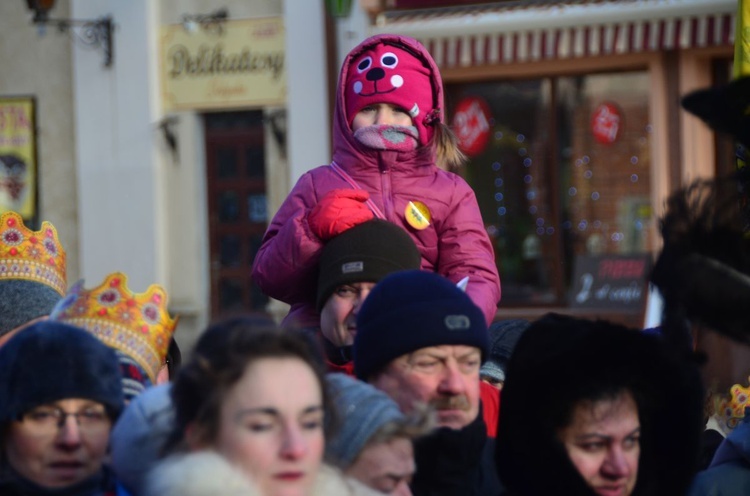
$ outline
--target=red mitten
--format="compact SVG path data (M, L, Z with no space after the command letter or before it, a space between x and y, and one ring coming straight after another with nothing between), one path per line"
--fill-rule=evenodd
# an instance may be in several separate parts
M374 215L365 203L369 198L368 192L363 190L347 189L337 189L326 193L308 215L308 224L313 233L322 240L327 240L359 224L372 219Z

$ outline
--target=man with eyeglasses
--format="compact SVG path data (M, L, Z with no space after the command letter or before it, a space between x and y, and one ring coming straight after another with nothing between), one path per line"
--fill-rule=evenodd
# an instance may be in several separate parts
M84 330L58 322L44 321L35 324L17 334L0 349L0 426L3 464L0 468L0 494L6 496L25 495L72 495L81 496L114 494L115 483L104 463L108 451L110 429L124 407L119 366L115 352Z

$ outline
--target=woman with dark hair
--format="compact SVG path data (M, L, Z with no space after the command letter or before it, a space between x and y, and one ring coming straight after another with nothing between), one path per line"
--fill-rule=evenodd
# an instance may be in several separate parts
M590 321L551 314L533 323L520 339L509 364L503 395L503 408L498 430L496 460L498 472L509 494L515 496L554 494L618 496L684 494L695 468L702 420L701 388L695 369L682 358L675 355L659 338L604 321Z
M175 426L165 449L172 455L161 462L150 475L145 494L155 496L233 494L258 494L264 496L365 493L366 489L352 481L345 481L337 472L322 465L325 437L326 415L330 412L321 359L305 339L292 333L284 333L275 328L257 324L257 319L237 318L210 327L198 341L191 359L182 366L174 382L171 394L175 409Z

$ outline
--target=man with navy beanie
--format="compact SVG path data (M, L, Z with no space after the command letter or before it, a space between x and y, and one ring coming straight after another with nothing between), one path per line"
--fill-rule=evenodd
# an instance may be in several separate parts
M418 468L410 488L414 495L497 495L501 489L493 461L494 441L488 437L481 410L479 369L488 351L487 324L482 312L465 293L446 278L431 272L413 270L393 273L380 281L372 290L357 315L357 329L353 349L355 375L391 396L404 413L412 412L417 404L428 404L436 410L439 427L433 434L415 442L415 456Z

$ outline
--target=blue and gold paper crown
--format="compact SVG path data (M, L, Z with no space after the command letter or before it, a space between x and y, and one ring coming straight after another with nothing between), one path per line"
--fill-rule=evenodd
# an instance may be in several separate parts
M107 345L133 359L146 372L152 384L156 384L156 377L166 358L171 338L175 330L178 318L171 318L167 310L167 294L162 286L153 284L143 293L137 294L130 291L127 286L127 278L125 274L117 272L107 276L101 285L90 290L84 289L82 281L73 286L69 292L53 311L49 318L66 322L87 329Z
M42 223L40 231L33 231L25 226L22 218L18 213L10 211L0 215L0 280L27 280L47 285L63 297L67 288L66 275L66 254L59 241L57 232L53 225L46 221Z

